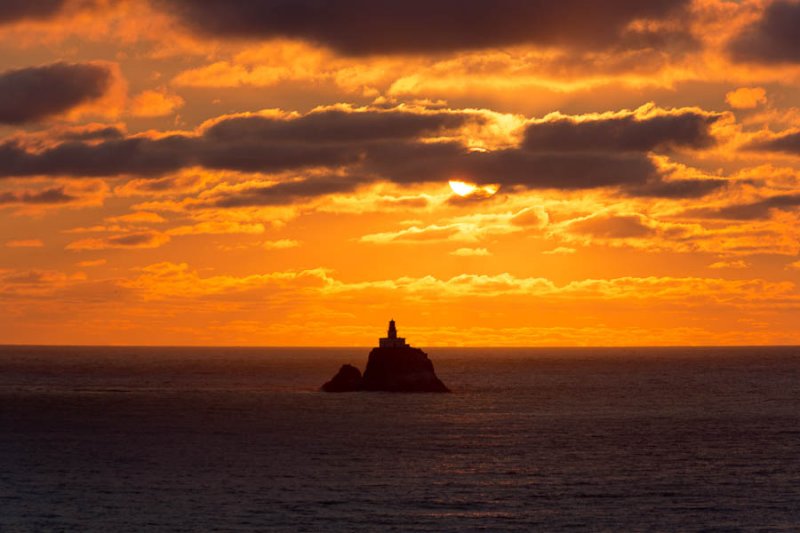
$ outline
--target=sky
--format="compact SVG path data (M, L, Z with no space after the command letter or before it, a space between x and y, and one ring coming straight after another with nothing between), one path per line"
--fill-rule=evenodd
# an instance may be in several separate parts
M49 344L370 346L394 317L401 335L420 346L800 345L800 1L640 0L437 0L390 2L363 0L6 0L0 3L0 343Z

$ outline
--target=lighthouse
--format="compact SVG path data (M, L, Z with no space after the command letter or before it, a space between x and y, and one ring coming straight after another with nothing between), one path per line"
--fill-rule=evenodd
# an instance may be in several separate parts
M392 318L389 322L387 337L379 339L379 347L384 348L395 348L406 347L408 346L405 341L405 338L401 338L397 336L397 331L395 322Z
M349 364L343 365L335 376L321 387L326 392L373 391L408 392L435 392L442 393L450 391L435 374L433 364L424 351L410 346L405 342L405 338L398 337L395 321L391 319L388 326L387 336L379 339L379 346L370 351L365 371L362 376L359 369Z

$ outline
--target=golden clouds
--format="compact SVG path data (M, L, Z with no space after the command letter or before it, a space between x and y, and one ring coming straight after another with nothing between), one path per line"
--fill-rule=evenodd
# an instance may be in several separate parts
M485 248L459 248L449 253L452 255L463 257L481 257L490 256L491 252Z
M420 226L414 225L392 232L375 233L362 236L360 241L378 244L399 243L412 244L435 243L447 241L464 242L476 242L487 237L520 232L530 229L539 229L548 224L548 216L545 210L540 208L525 208L516 212L486 213L479 213L468 215L463 215L444 220L442 224L433 224L426 226Z
M164 88L156 90L146 90L132 98L130 105L130 111L134 116L143 117L156 117L173 114L178 109L184 105L184 100L179 95L171 94Z
M386 313L402 315L420 339L464 342L459 332L470 332L479 344L798 342L797 256L800 252L800 65L795 35L778 24L798 11L793 2L730 2L715 0L596 3L437 0L440 15L419 16L431 3L312 1L302 15L264 16L285 1L59 1L0 9L0 242L6 258L0 279L2 323L12 316L15 339L37 339L47 330L54 342L87 342L74 331L91 331L92 341L137 342L145 331L152 342L324 343L359 344L367 322ZM357 3L373 17L367 28L352 10Z
M423 327L418 320L409 326L432 339L442 331L444 342L513 345L520 339L555 345L589 332L591 344L640 344L643 338L659 343L734 343L748 340L762 342L791 338L791 324L777 319L772 330L758 329L731 333L727 323L757 316L774 318L778 309L800 306L800 296L794 283L761 280L690 277L629 277L578 280L560 284L543 277L521 277L508 274L465 274L447 278L429 276L347 281L326 269L292 270L236 275L200 272L184 263L161 262L136 269L130 278L113 280L49 271L0 271L0 291L23 315L37 312L35 301L46 295L70 294L72 302L93 301L92 307L81 310L84 319L93 320L96 312L113 322L129 323L135 331L137 322L156 310L187 322L178 329L200 332L204 320L211 318L216 327L204 330L203 342L220 342L232 328L245 325L257 343L294 344L300 332L306 345L328 342L333 334L339 344L357 343L365 328L357 310L365 308L381 313L388 312L387 298L394 312L416 317L422 307L437 305L438 313ZM314 320L322 334L304 330L297 321L310 302L315 302ZM449 333L466 328L476 335L452 340ZM521 335L498 342L500 332ZM96 287L110 287L117 287L99 295ZM470 322L469 316L481 317L481 325ZM58 332L59 325L51 323L47 328ZM656 340L659 333L668 334L661 342ZM645 337L630 337L633 330ZM118 305L118 298L124 298L125 306ZM697 312L712 309L714 314Z
M751 88L743 87L727 93L726 96L726 101L731 107L741 109L748 109L756 107L767 102L766 92L763 88L757 87Z
M709 265L709 268L714 269L744 269L750 266L746 261L742 260L729 260L731 261L722 260L713 263Z
M563 255L572 254L576 253L576 249L568 247L560 246L550 250L543 251L542 254L547 255Z
M299 247L301 244L299 241L291 239L279 239L281 240L267 241L263 242L261 245L264 249L269 250L280 250Z
M144 300L162 299L177 297L184 299L221 295L233 296L250 293L253 298L264 291L277 292L290 287L294 292L302 292L308 288L321 287L328 283L329 279L325 269L316 269L301 271L274 272L267 274L255 274L242 277L223 275L204 277L184 263L177 264L168 262L164 262L141 267L139 275L132 279L121 281L121 286L136 290Z

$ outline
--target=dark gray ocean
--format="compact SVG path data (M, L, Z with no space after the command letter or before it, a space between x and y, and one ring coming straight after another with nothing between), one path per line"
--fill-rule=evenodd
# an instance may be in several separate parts
M427 349L438 374L454 394L320 393L317 388L347 362L364 367L369 349L324 349L0 347L0 531L454 531L800 531L800 348Z

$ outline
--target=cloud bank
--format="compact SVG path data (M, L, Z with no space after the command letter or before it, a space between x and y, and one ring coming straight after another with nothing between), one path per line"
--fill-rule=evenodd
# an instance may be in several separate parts
M101 98L112 84L112 72L107 66L93 63L72 64L60 62L48 65L11 70L0 73L0 123L15 124L37 121L65 112L82 104Z

